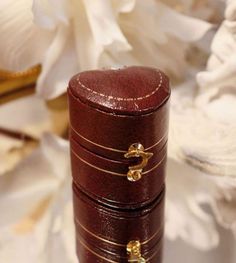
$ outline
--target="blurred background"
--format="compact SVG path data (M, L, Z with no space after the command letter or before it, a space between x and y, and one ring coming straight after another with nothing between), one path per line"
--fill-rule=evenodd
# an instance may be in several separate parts
M76 263L71 191L71 183L68 136L68 112L66 94L67 84L71 76L83 70L108 67L120 67L124 65L144 65L158 67L170 76L172 88L167 179L165 250L164 263L178 262L185 263L236 263L236 79L236 0L37 0L0 0L0 205L0 263Z

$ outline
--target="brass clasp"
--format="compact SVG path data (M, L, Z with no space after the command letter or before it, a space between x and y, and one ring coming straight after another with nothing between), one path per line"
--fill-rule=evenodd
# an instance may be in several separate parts
M134 143L129 147L128 151L125 155L124 154L125 158L137 157L141 157L142 159L141 163L137 165L131 166L130 165L129 170L127 174L127 177L129 181L138 181L142 176L142 172L144 168L148 163L148 161L153 155L153 153L143 151L145 150L142 144L138 143Z
M138 241L133 240L131 241L127 244L127 252L129 256L128 262L139 263L146 263L146 260L142 257L141 252L141 243Z

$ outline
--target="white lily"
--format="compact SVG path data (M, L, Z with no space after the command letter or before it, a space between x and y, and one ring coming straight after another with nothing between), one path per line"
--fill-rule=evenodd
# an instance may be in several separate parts
M146 64L156 66L179 77L184 74L186 65L185 58L186 43L193 42L201 38L210 27L209 24L196 19L184 16L169 8L160 2L153 0L148 1L136 0L100 0L95 2L90 0L60 0L56 1L52 0L3 0L0 4L0 33L3 40L0 44L0 68L15 70L21 70L38 63L42 64L42 71L37 84L37 90L39 94L46 98L56 97L65 91L69 78L78 71L101 67L105 67L135 64Z

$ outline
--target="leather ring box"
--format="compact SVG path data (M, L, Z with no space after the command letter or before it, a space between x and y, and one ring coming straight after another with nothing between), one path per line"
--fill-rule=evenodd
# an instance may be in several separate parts
M118 70L97 70L84 72L74 76L69 83L68 92L70 115L70 130L72 171L74 181L90 195L111 206L126 207L136 207L143 206L155 199L163 188L165 173L165 168L167 149L167 141L170 91L168 79L160 70L144 67L128 67ZM135 145L137 149L130 149ZM141 168L139 164L144 164Z
M145 67L127 67L117 70L96 70L84 72L76 75L69 81L68 94L70 118L70 128L71 162L73 181L73 198L77 245L77 252L80 263L107 262L116 263L120 262L155 263L161 263L164 226L165 165L166 167L170 91L168 78L164 73L157 69Z

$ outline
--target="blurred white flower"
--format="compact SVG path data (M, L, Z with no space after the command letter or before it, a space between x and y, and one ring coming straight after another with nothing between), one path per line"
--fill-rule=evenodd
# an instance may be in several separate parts
M25 98L19 99L13 102L5 104L0 106L0 176L4 173L14 168L15 165L34 148L35 144L35 139L39 139L45 131L46 132L53 131L53 126L47 109L43 100L34 96L30 96ZM28 139L24 137L24 136L28 136Z
M51 135L45 135L42 140L40 148L36 150L28 157L19 164L13 172L7 173L0 177L0 208L2 212L0 219L0 241L1 245L0 254L0 262L12 263L17 261L27 263L35 262L40 263L76 262L73 246L71 246L74 242L74 233L67 233L73 226L73 221L71 205L71 187L68 142ZM60 254L60 261L56 257L59 253L53 253L54 249L64 251L63 258ZM68 223L68 207L70 207L70 227L65 227ZM70 246L68 245L68 235L70 235Z
M222 10L223 1L219 0L160 0L164 3L165 3L183 13L205 20L209 20L213 16L220 10Z
M3 40L0 44L0 67L7 69L17 70L24 69L38 63L42 63L42 71L37 84L37 90L39 94L46 98L56 97L65 91L69 78L78 71L100 67L118 66L122 65L137 64L156 66L179 77L184 74L186 65L185 58L186 43L192 42L201 38L210 27L208 23L180 14L166 6L162 3L154 0L145 1L139 0L101 0L97 1L87 0L33 0L3 0L0 4L0 33Z
M167 178L167 185L166 208L166 219L165 234L171 241L180 238L190 245L202 250L208 250L216 247L219 243L219 236L214 218L211 214L205 211L201 206L209 204L209 200L213 201L215 197L216 187L211 177L206 175L186 164L180 163L172 159L168 159Z
M219 193L216 199L216 202L212 202L211 205L217 220L219 224L220 224L227 229L229 229L233 232L235 240L236 240L236 179L228 180L228 178L224 178L223 180L219 178L218 179L217 184L219 187Z
M225 13L225 19L221 25L213 40L211 47L212 53L208 61L207 70L198 74L197 78L199 84L203 91L208 88L214 88L214 93L212 90L208 100L208 101L213 97L218 95L220 96L224 95L221 93L229 94L233 94L236 88L236 24L236 0L227 0L227 7ZM221 88L220 94L217 94Z
M236 198L235 194L236 188L236 143L235 139L236 129L236 124L233 120L234 117L227 113L227 104L220 98L222 117L225 121L220 121L218 114L219 109L213 110L211 115L205 114L205 109L211 108L212 100L205 104L205 108L198 102L199 96L196 96L196 84L191 77L191 81L185 83L174 89L172 93L172 99L170 125L169 146L169 156L178 161L174 168L168 172L171 178L168 178L169 190L169 196L175 196L175 198L169 198L167 193L167 200L172 206L167 207L167 213L176 215L181 209L182 213L179 216L178 227L174 228L174 222L170 220L172 228L176 231L166 233L172 238L181 237L198 248L204 249L208 249L218 244L218 236L213 218L205 214L204 210L199 208L202 205L208 205L212 210L216 221L222 226L232 230L235 234L236 214ZM190 168L186 163L198 169ZM205 99L203 92L200 99ZM190 232L195 235L189 235Z

